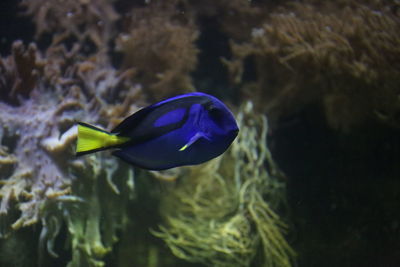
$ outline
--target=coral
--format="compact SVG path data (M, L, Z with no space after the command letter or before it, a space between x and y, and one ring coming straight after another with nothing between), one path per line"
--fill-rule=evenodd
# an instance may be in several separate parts
M21 98L28 98L30 93L36 85L36 81L39 76L43 74L43 63L37 56L37 48L33 43L25 50L21 41L16 41L12 47L12 56L4 59L0 59L0 87L1 97L4 101L14 105L20 104Z
M254 112L251 102L247 102L242 107L237 117L240 130L238 138L232 145L229 151L221 157L204 165L190 168L189 172L183 176L180 184L161 200L161 212L166 222L160 226L160 231L154 231L155 235L163 238L172 251L178 257L193 262L200 262L210 266L250 266L257 254L257 260L261 257L263 262L260 266L290 266L294 253L287 243L283 236L286 226L274 211L282 205L284 186L279 177L280 173L272 158L266 145L267 123L265 117ZM268 164L270 172L265 168Z
M114 22L119 18L112 5L112 1L104 0L81 0L77 1L73 0L60 1L54 0L24 0L21 5L27 8L25 14L31 16L36 25L36 39L48 32L53 35L53 43L60 43L69 39L75 39L79 42L83 43L88 41L102 51L107 52L107 42L113 37Z
M180 93L194 90L191 80L190 74L196 66L198 50L194 43L197 38L198 33L191 16L187 15L182 15L176 6L175 1L170 1L162 4L158 3L151 4L145 8L138 8L133 10L131 14L125 16L129 18L125 23L126 32L121 33L117 40L117 50L124 54L123 61L123 69L128 68L134 68L135 74L131 82L141 84L153 100L160 100Z
M62 220L52 215L48 216L54 220L50 221L55 224L55 228L59 227L63 220L66 221L69 233L71 237L72 261L67 265L71 267L78 266L104 266L103 258L107 254L111 252L113 244L118 241L117 232L123 230L127 221L128 202L134 198L133 173L132 169L122 168L117 164L115 159L107 159L100 164L96 159L92 159L90 163L92 169L88 170L86 164L76 164L74 172L79 176L80 182L75 185L71 190L83 200L76 203L64 205L60 205L54 209L50 208L45 209L50 214L55 211L63 214ZM54 235L57 231L47 232L42 242L48 240L52 241ZM121 177L125 178L114 182L112 181ZM81 174L85 173L86 177ZM51 251L51 247L47 248Z
M247 31L266 17L264 0L253 4L243 0L229 1L217 1L206 8L191 1L138 1L86 0L73 1L43 0L24 0L21 4L36 27L35 42L26 46L20 41L14 41L12 54L0 59L0 246L7 249L7 256L0 261L5 264L13 260L12 249L19 253L25 249L21 230L39 240L29 240L38 244L37 266L56 266L54 258L68 266L105 266L106 256L112 253L121 232L124 237L118 245L118 251L107 260L127 264L131 251L141 256L145 250L148 257L135 260L139 265L161 263L165 266L176 266L177 258L157 243L149 243L159 238L146 236L149 225L138 219L145 202L153 205L152 226L160 219L156 208L161 194L152 187L137 188L152 175L165 180L181 177L175 190L167 190L167 195L162 197L160 210L164 223L157 234L165 240L175 255L184 260L216 265L234 264L247 266L260 257L266 266L289 265L293 253L283 237L286 227L275 212L281 206L284 187L265 144L266 124L264 117L242 107L239 119L242 130L238 141L226 155L201 167L183 168L169 172L138 172L104 152L80 158L74 156L73 146L76 138L75 121L83 121L111 129L127 116L148 103L183 92L194 90L191 74L197 66L199 49L196 42L202 28L198 22L207 16L216 17L221 12L221 20L218 25L226 35L231 35L233 40L244 40L252 34ZM125 10L118 9L119 5L127 5ZM134 235L137 228L143 233Z
M188 1L191 8L196 12L196 16L201 17L205 17L211 19L215 19L217 24L216 27L228 37L235 40L245 40L250 37L251 29L259 24L265 17L268 13L267 11L271 8L261 1L253 2L245 0L217 0L215 1L204 1L200 2L196 1Z
M42 248L46 248L52 256L56 256L53 245L62 224L66 224L71 237L72 259L70 266L102 266L101 258L111 249L111 245L117 240L115 234L122 226L122 218L125 211L122 203L133 190L132 186L128 187L124 184L133 179L131 171L121 167L115 158L103 160L102 166L110 166L103 169L98 165L99 156L82 159L75 158L72 146L76 137L75 120L82 120L94 123L107 123L111 125L119 121L136 107L132 103L140 89L134 88L120 92L129 76L126 72L119 75L99 57L83 61L77 50L68 52L62 46L49 49L44 61L40 61L42 74L35 82L30 90L29 98L18 98L18 106L5 102L0 102L1 118L1 162L2 176L0 192L1 202L0 206L1 236L6 237L10 232L40 222L43 226L40 240ZM17 62L8 66L5 76L9 85L30 82L30 76L24 73L34 73L37 64L35 45L30 45L27 51L19 41L12 46L21 51L2 61ZM34 56L29 57L30 64L25 65L26 72L19 71L18 64L23 65L25 51ZM120 192L111 180L119 175L127 178L118 182L124 190ZM117 101L123 97L123 104L115 105L112 101ZM113 203L121 209L109 208ZM67 66L59 66L68 61L72 63ZM100 228L107 229L106 233L102 233ZM107 194L107 202L101 198ZM43 250L39 262L44 257ZM16 209L20 214L16 218ZM100 221L100 217L109 219ZM23 90L21 96L26 96Z
M26 48L20 41L14 42L12 55L0 60L0 86L1 94L0 109L2 113L0 120L0 168L1 172L0 197L0 235L5 241L21 229L38 223L42 226L39 241L39 253L38 264L44 267L50 256L58 257L56 238L66 229L67 242L71 255L68 266L104 266L104 256L110 252L114 243L118 241L117 231L122 231L129 220L127 216L127 203L135 197L132 169L106 154L76 159L73 150L76 134L75 122L79 120L112 128L124 118L146 104L141 82L131 83L138 71L127 66L119 71L112 67L108 46L117 33L113 31L118 16L114 11L111 1L36 1L22 2L27 9L25 13L31 16L37 27L36 37L39 41L50 37L51 43L44 43L45 49L41 53L33 43ZM149 63L146 71L168 59L162 70L167 72L164 81L157 90L163 92L163 85L176 82L186 84L173 89L190 89L189 72L196 62L196 50L192 44L196 36L195 31L169 22L169 16L157 21L166 24L165 33L156 36L167 39L162 43L169 49L156 55L163 60ZM171 66L171 60L179 60L174 55L183 48L189 47L181 53L185 58L172 74L166 70ZM145 24L141 33L150 31ZM181 36L187 39L181 42Z
M0 242L0 266L30 267L37 266L37 251L31 248L37 246L37 241L31 238L33 230L26 228L14 233L8 238L7 237L7 242Z
M232 43L234 58L228 65L233 81L241 85L245 94L260 101L257 106L268 112L273 121L297 111L308 104L317 102L323 107L328 122L333 128L346 131L361 125L369 118L374 118L399 128L398 115L400 104L396 99L398 84L400 53L398 43L400 42L398 14L394 13L392 7L384 1L372 1L368 4L344 1L340 3L326 3L316 6L305 3L293 3L272 13L260 26L253 29L250 42ZM244 69L252 64L255 72L249 75L249 70Z

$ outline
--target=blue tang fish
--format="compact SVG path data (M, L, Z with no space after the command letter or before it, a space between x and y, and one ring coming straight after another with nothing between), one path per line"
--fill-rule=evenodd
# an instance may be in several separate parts
M77 155L82 155L115 147L114 155L135 166L152 170L162 170L180 166L200 164L221 155L230 145L236 137L239 130L233 114L220 100L208 94L197 92L176 96L144 108L123 120L116 128L109 132L82 122L78 123Z

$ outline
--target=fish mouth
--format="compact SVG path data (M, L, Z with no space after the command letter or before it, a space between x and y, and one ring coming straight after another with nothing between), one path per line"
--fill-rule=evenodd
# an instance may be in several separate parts
M231 130L231 134L235 135L236 137L238 135L239 131L239 129L237 128L233 130Z

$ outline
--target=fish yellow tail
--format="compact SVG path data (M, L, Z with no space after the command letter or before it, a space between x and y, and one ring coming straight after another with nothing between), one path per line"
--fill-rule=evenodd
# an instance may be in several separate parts
M76 150L76 155L78 156L99 151L102 150L120 145L125 143L131 139L129 138L115 135L96 127L92 125L80 122L78 124L78 134Z

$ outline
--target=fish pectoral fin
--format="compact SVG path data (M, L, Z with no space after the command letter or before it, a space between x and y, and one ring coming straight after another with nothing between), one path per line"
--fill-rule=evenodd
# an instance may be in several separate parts
M179 151L183 151L193 144L194 143L201 138L206 138L204 139L210 140L210 138L205 135L205 134L201 132L197 132L184 146L179 149Z

